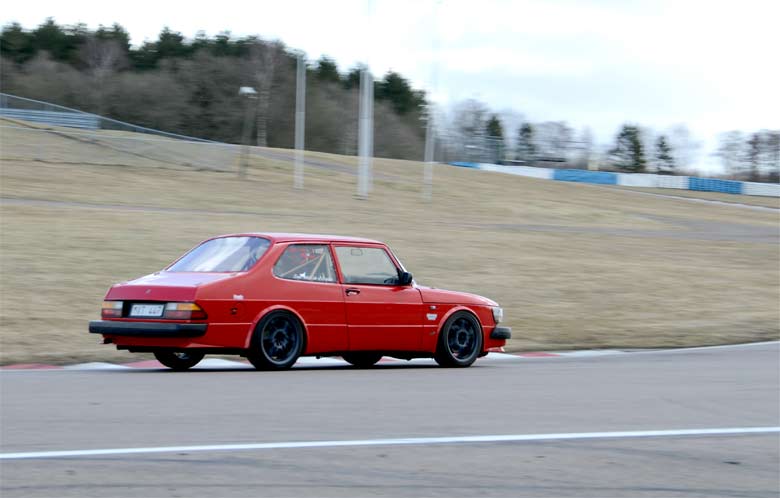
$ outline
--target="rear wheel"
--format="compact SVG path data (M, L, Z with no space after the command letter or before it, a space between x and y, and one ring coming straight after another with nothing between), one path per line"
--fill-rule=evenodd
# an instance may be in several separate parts
M440 332L436 352L434 356L435 361L441 366L448 367L468 367L475 361L481 352L483 339L481 326L475 317L467 312L457 312L446 321Z
M188 351L158 351L154 353L155 358L163 365L173 370L180 371L187 370L199 363L203 359L204 355L203 353Z
M262 319L258 324L253 335L251 348L246 357L257 370L282 370L291 368L303 351L304 341L303 328L297 318L286 312L273 312Z
M376 364L383 356L381 353L369 352L354 352L345 354L341 357L352 365L359 368L368 368Z

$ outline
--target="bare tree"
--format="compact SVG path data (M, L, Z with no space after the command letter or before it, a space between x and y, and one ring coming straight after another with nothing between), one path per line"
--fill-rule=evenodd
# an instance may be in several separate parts
M735 178L741 174L745 167L744 139L741 132L736 130L720 134L718 139L719 143L718 148L715 154L720 158L726 172L730 175Z
M536 132L536 140L538 147L538 155L540 160L544 161L567 162L570 158L570 154L573 148L573 143L574 131L566 122L560 121L550 121L540 123L535 126Z
M701 142L694 139L689 130L685 124L679 124L674 126L670 129L668 134L669 138L669 144L673 152L674 161L678 168L685 168L690 169L697 160L701 146Z
M121 45L117 40L109 39L100 39L91 34L79 50L79 58L86 67L91 80L92 90L94 101L94 112L98 114L105 114L106 108L107 80L118 70L127 66L127 57Z
M578 152L575 164L578 168L587 169L589 168L593 151L593 143L594 141L592 132L589 127L584 127L581 132L577 145Z
M249 59L258 93L256 115L256 144L263 147L268 146L268 132L269 112L275 73L278 66L285 56L284 46L280 41L264 42L258 40L250 46Z

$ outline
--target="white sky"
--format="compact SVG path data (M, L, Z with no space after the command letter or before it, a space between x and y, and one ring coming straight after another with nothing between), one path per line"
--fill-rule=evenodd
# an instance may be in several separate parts
M780 65L778 61L780 0L703 1L687 0L349 0L180 2L141 0L130 2L40 0L12 3L0 11L0 23L15 21L30 29L52 16L60 24L86 23L90 28L119 22L131 33L133 45L155 39L164 25L191 37L201 30L212 36L227 29L237 36L257 34L266 39L280 38L288 47L304 50L312 60L325 53L335 59L343 72L359 61L368 61L377 77L392 68L410 79L416 87L430 90L438 103L444 105L473 96L497 110L513 109L532 121L565 120L577 129L590 125L599 143L611 142L621 123L631 121L661 132L683 122L704 145L696 166L713 170L717 162L711 155L717 133L734 129L749 131L780 127Z

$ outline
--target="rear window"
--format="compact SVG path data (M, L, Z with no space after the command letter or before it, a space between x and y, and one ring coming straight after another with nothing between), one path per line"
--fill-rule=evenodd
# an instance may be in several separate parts
M166 270L172 272L237 272L250 270L270 246L270 241L261 237L243 236L241 237L224 237L209 240L194 248Z

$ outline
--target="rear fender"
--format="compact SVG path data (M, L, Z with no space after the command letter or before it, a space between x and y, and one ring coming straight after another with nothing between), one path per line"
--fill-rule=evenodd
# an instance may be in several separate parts
M244 343L244 349L250 349L252 337L257 326L260 321L271 312L280 311L284 311L291 314L297 318L303 329L304 341L304 348L303 352L305 355L308 342L308 335L306 323L300 315L293 309L289 307L281 305L273 305L262 310L255 318L250 325L248 333Z

